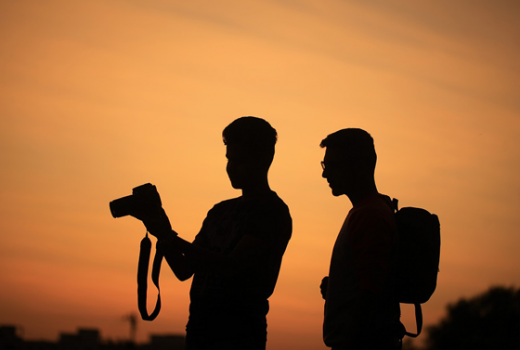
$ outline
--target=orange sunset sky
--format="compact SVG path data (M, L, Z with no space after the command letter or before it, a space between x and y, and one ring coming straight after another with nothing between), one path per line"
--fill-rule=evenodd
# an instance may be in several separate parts
M318 145L327 134L345 127L361 127L373 134L379 158L375 176L380 192L399 198L402 206L421 206L439 215L442 228L441 262L437 293L424 307L425 325L436 323L444 314L447 303L482 292L492 285L520 286L520 182L520 3L514 0L435 0L244 0L240 1L116 0L112 1L0 0L0 312L0 323L23 326L26 339L57 339L60 331L73 332L78 327L99 327L104 338L127 339L129 326L122 317L136 311L136 269L139 243L145 232L143 224L132 218L112 219L108 206L109 201L130 194L133 187L150 181L157 186L174 227L184 239L193 240L208 210L217 202L241 194L231 188L225 170L225 149L220 135L224 127L239 116L252 115L268 120L278 131L279 139L270 176L271 186L289 205L295 226L268 315L268 349L324 349L321 336L323 302L319 292L320 279L327 274L332 245L351 204L346 197L334 198L320 172L324 152ZM155 322L139 322L138 341L147 341L149 333L183 333L188 314L189 282L180 283L165 266L161 279L163 310ZM412 308L403 308L403 321L414 329Z

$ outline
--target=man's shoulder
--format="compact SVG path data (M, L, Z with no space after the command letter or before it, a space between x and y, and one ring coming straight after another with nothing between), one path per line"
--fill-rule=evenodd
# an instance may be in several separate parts
M214 207L223 207L227 206L234 205L240 201L242 197L237 197L235 198L227 199L220 202L214 205Z
M289 208L285 202L278 196L276 192L272 192L269 196L264 197L258 204L256 208L260 214L271 216L273 215L278 216L282 216L290 218L290 213Z
M281 197L280 198L276 192L272 192L272 195L268 197L268 200L275 205L288 210L288 207Z
M243 197L238 197L224 200L214 205L212 209L208 212L208 216L219 215L231 211L235 211L241 215L274 219L277 218L279 219L284 218L291 221L291 218L289 208L286 204L275 192L271 192L271 193L263 197L248 201L245 201Z
M352 213L374 213L393 214L392 203L389 197L385 195L377 193L369 196L365 198L357 205L352 208Z
M383 220L392 224L394 223L394 212L392 208L392 204L388 196L380 194L375 194L363 200L360 204L353 207L349 215L351 223L355 223L359 224Z
M258 233L262 238L270 237L274 241L279 241L287 244L292 234L292 220L289 208L283 200L273 191L270 195L263 198L258 202L256 207L252 216L257 223Z
M211 214L217 214L226 211L235 206L237 206L241 198L242 197L237 197L235 198L227 199L220 202L216 204L209 210L208 215Z

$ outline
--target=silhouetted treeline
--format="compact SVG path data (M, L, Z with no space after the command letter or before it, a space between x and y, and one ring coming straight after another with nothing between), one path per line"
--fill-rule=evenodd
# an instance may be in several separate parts
M454 303L447 306L447 314L438 324L427 328L424 350L520 350L520 290L513 287L492 287L487 291L469 299L463 298ZM415 350L411 343L407 341L402 350Z

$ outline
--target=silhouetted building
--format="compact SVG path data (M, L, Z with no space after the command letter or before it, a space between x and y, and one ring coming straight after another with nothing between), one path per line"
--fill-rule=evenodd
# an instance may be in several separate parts
M34 341L24 341L23 344L22 349L25 350L58 350L58 344L54 342L41 340L35 340L37 341L32 340Z
M12 325L8 325L4 326L0 326L0 350L16 350L21 349L23 341L21 337L17 333L17 327Z
M99 330L95 329L79 329L77 334L63 333L60 335L60 339L57 347L61 350L98 350L102 347L101 338Z
M168 334L169 335L151 335L150 338L149 348L146 350L180 350L184 349L184 336Z
M184 350L184 336L175 334L151 335L148 343L137 344L131 341L103 341L99 330L95 329L80 328L76 333L61 333L57 342L37 340L24 340L20 334L22 329L13 325L0 325L0 350Z

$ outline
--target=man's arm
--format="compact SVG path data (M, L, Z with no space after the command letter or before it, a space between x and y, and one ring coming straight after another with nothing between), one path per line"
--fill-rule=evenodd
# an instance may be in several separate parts
M266 253L269 248L268 242L253 235L245 235L239 242L232 252L227 255L210 251L204 248L198 243L197 238L192 244L174 234L159 241L158 248L161 249L166 259L176 276L181 280L185 280L191 277L197 270L216 271L223 274L231 274L250 269L254 265L258 262L260 257Z
M197 270L216 271L222 274L232 274L249 269L260 262L260 257L266 254L270 247L271 242L256 235L245 234L241 239L231 253L226 255L208 250L203 247L203 239L199 236L191 243L179 237L177 233L172 229L165 212L161 211L160 213L144 220L143 221L149 232L158 238L158 247L165 257L170 267L178 279L182 281L189 279Z
M162 208L159 210L148 213L144 217L136 217L141 220L145 226L148 232L157 238L157 242L156 249L162 253L171 269L180 281L184 281L190 278L196 269L192 261L190 261L174 243L176 241L173 239L179 235L172 229L168 216Z
M176 240L181 240L173 230L171 235L164 235L159 238L157 242L157 250L162 253L171 269L180 281L184 281L192 277L196 269L195 262L188 258L176 244Z

